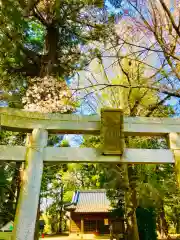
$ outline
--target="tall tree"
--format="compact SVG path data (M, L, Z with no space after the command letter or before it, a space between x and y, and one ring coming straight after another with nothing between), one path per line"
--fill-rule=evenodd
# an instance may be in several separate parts
M103 10L103 0L90 1L58 0L49 1L47 0L30 1L18 0L15 1L9 0L7 1L2 1L0 8L1 34L0 46L1 46L0 58L1 64L1 82L2 86L11 85L11 91L16 84L16 80L24 77L43 77L49 75L53 75L61 78L65 77L69 77L76 71L86 64L95 54L93 54L93 47L89 44L94 41L103 40L108 34L108 28L104 24L105 20L101 17Z

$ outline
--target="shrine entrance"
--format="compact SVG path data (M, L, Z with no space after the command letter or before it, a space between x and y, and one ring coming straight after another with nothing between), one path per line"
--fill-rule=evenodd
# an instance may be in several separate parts
M13 240L33 240L35 227L42 175L43 171L43 163L70 163L74 162L79 163L85 163L89 162L94 163L134 164L158 164L175 163L178 182L180 185L180 119L169 118L123 117L122 111L118 109L102 109L101 114L101 118L98 116L81 116L65 114L44 114L8 108L0 108L0 120L1 130L7 130L27 133L27 139L26 146L12 146L0 145L0 161L7 161L26 162L25 172L18 202L13 231ZM87 148L73 148L63 147L59 148L53 147L47 147L48 133L53 134L100 134L102 142L101 149ZM124 136L162 136L167 138L169 143L169 149L130 149L125 147L124 140Z

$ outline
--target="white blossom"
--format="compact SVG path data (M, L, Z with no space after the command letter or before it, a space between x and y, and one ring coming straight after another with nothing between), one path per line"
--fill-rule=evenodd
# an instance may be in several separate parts
M36 111L46 113L59 112L64 113L68 111L73 111L75 110L74 101L72 97L72 93L68 88L65 82L61 82L52 77L45 77L43 78L35 78L31 79L31 83L30 83L25 96L22 100L25 109L29 111Z

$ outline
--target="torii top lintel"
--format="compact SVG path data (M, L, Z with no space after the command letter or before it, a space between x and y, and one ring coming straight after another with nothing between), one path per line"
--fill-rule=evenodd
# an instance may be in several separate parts
M20 109L7 108L1 107L0 110L0 124L2 129L14 131L19 132L32 132L33 129L38 128L42 128L48 130L49 133L58 134L58 133L67 134L100 134L101 128L101 118L99 115L81 116L83 115L68 114L50 113L46 114L37 112L28 112L24 110ZM163 118L141 117L123 117L123 129L124 135L149 136L163 136L169 133L174 132L180 133L180 118ZM106 109L109 113L110 117L113 113L117 115L119 111L119 116L122 116L122 111L118 110L112 109ZM100 112L103 113L104 109Z

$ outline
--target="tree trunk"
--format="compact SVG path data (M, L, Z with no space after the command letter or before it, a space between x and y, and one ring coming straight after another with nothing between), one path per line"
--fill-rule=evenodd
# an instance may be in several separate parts
M161 205L159 216L159 226L160 234L161 238L168 238L169 234L168 236L168 224L166 220L165 215L164 204L162 200Z
M60 212L59 225L59 227L58 232L61 233L62 233L62 228L63 214L63 210L61 206Z
M47 33L45 39L45 47L44 49L47 54L42 57L40 73L40 77L43 77L48 76L53 74L54 65L55 65L57 57L57 53L58 35L58 31L55 25L52 24L51 26L47 27Z
M53 220L52 219L51 226L52 233L55 233L56 232L55 221Z
M129 223L128 235L128 239L135 240L139 240L139 234L137 220L136 213L137 205L137 200L136 183L136 174L135 169L134 169L132 164L128 164L126 168L126 178L127 178L129 183L130 197L130 205L132 205L132 210L130 211L131 213L128 218L127 221L132 224L130 225ZM129 141L128 138L125 138L125 144L128 148L129 145Z
M138 229L136 213L137 205L136 187L136 182L134 178L135 176L134 170L132 166L133 165L128 165L128 171L129 185L131 192L131 200L132 206L133 210L132 208L131 220L132 228L131 227L132 232L131 237L132 240L139 240L139 233Z
M61 205L59 213L60 214L59 223L59 227L58 232L61 233L62 233L62 229L63 215L63 197L64 189L62 185L61 190L60 197L61 201L60 205L61 203Z
M174 213L175 218L173 222L176 229L176 234L180 234L180 222L179 213L177 208L174 208L173 215Z
M20 192L21 184L23 180L24 166L24 162L23 164L22 162L21 167L19 170L19 178L18 179L16 193L17 193L16 196L15 211L16 212L18 201Z
M157 230L159 233L160 235L161 233L161 225L160 216L158 214L157 219Z
M176 223L176 234L180 234L180 222L179 215L176 215L176 220L177 218Z
M17 203L17 199L19 198L16 197L16 193L18 193L18 189L20 188L20 181L21 181L20 177L20 173L21 163L17 163L19 162L15 163L15 169L11 184L9 196L8 201L8 210L10 214L9 217L11 218L8 220L14 220L13 217L14 214L15 216L15 211ZM14 204L15 202L15 206L14 208Z

